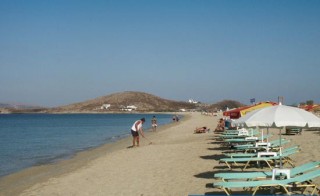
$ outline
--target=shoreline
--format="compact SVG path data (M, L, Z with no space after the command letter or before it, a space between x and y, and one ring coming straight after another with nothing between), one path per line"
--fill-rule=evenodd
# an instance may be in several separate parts
M219 159L225 157L223 154L230 150L215 139L217 135L212 132L216 126L221 114L214 116L208 116L196 113L186 113L185 117L178 123L172 123L159 128L157 132L147 132L146 137L154 143L150 145L148 141L142 138L140 142L140 147L132 148L128 148L133 144L130 137L124 139L111 145L105 145L94 153L89 151L78 155L68 163L58 164L56 171L40 180L34 180L31 185L23 187L20 183L20 192L13 185L11 192L16 194L5 194L8 192L1 192L0 195L20 195L25 196L46 195L140 195L218 195L224 195L223 190L212 187L212 183L218 180L214 180L214 174L218 172L230 172L226 165L219 163ZM317 147L320 141L320 136L318 131L303 131L302 135L285 135L282 131L282 137L291 141L283 146L285 148L291 147L296 145L300 146L301 152L295 154L290 157L296 166L302 165L311 161L320 161L320 153ZM194 128L202 126L206 126L212 130L208 133L194 134ZM279 129L269 129L270 133L274 135L268 140L270 141L279 139ZM269 167L259 168L252 167L245 171L270 171ZM320 178L313 179L313 183L320 184ZM234 166L233 171L242 171L240 167ZM238 189L235 193L245 194L242 189ZM34 173L25 173L30 177ZM87 152L91 156L86 156ZM287 165L286 168L292 168Z
M13 173L0 178L0 195L17 195L21 194L24 190L36 184L50 179L51 178L56 178L65 174L76 170L87 165L92 161L100 157L116 151L127 148L132 144L132 139L130 133L129 135L118 140L111 142L106 143L99 146L81 151L78 152L66 159L59 160L55 162L30 167ZM169 123L157 127L157 132L167 129L176 125L173 121ZM182 122L191 117L184 113L180 113L178 114L184 117L180 119ZM155 133L149 129L144 130L146 136L148 137ZM78 113L81 114L88 114L86 113ZM164 113L167 114L174 114L172 113ZM65 114L63 113L56 113L59 114Z

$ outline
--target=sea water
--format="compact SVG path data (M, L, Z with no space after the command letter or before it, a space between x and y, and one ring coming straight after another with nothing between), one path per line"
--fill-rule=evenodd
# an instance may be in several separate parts
M151 119L153 115L157 116L158 125L163 125L171 122L171 115L166 114L0 114L0 177L16 172L29 167L56 162L60 160L69 158L78 152L99 146L103 144L113 142L130 135L130 128L135 121L143 117L147 119L143 126L145 130L151 128Z

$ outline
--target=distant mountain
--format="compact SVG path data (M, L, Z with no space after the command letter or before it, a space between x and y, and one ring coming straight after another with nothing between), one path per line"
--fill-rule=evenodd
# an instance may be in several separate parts
M127 91L125 92L116 93L109 95L100 97L86 101L63 106L52 108L45 108L34 106L30 106L19 104L0 104L0 113L68 113L81 113L100 112L119 112L124 110L130 106L135 106L137 112L175 112L181 109L203 111L210 111L225 110L227 106L229 108L234 108L239 107L244 105L237 101L229 100L225 100L212 104L197 103L197 104L186 102L181 101L177 101L166 99L150 94L142 92ZM108 109L102 109L102 105L109 105Z
M0 108L15 109L30 109L43 108L43 107L31 105L23 104L18 104L4 103L0 103Z
M0 113L15 113L36 112L40 112L45 110L45 108L43 107L30 105L22 104L16 104L4 103L0 103Z
M12 105L11 104L1 103L0 104L0 108L12 108Z
M106 96L99 97L94 99L78 103L68 105L55 108L48 110L48 112L80 112L93 111L91 112L98 111L120 111L128 106L135 106L137 107L136 111L147 112L152 111L156 112L169 111L178 111L181 109L191 109L195 108L195 104L193 104L186 102L170 100L159 97L151 94L140 92L127 91L127 92L116 93ZM106 110L101 108L103 104L110 104L110 107Z

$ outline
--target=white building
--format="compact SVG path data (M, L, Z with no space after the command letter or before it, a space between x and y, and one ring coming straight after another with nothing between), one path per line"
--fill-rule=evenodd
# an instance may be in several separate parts
M103 104L101 107L101 109L107 109L112 105L110 104Z
M130 105L125 108L135 110L137 109L137 107L133 105Z
M121 110L124 111L132 111L137 109L137 107L133 105L129 105L129 106L122 107Z
M187 102L195 104L199 102L192 99L188 99L190 100Z

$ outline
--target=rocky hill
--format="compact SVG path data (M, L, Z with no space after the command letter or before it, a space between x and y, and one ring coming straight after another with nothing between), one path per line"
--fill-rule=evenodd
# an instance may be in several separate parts
M137 107L136 111L144 112L155 111L153 112L172 111L178 111L181 109L191 109L195 108L195 104L191 104L187 102L183 102L170 100L161 98L157 96L150 94L141 92L137 92L127 91L129 92L124 92L112 94L107 96L98 97L98 98L82 102L64 106L59 107L48 110L48 112L83 112L90 111L94 112L94 111L98 112L107 111L118 111L125 110L129 106L133 106ZM101 107L105 104L110 104L110 107L107 109Z

